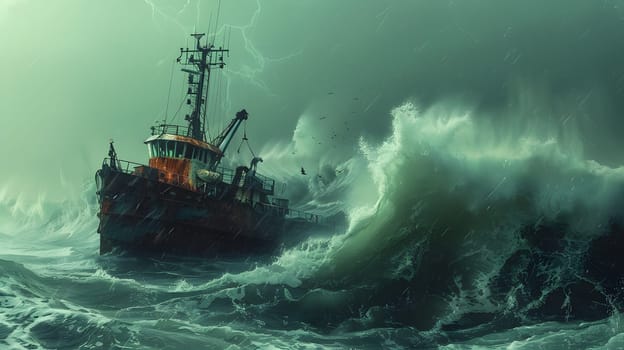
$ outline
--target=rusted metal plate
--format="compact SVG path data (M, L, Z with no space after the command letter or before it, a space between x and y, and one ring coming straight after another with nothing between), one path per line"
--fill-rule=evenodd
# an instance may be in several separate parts
M205 192L185 188L146 175L147 168L135 167L135 171L144 175L110 169L105 163L97 174L100 179L101 185L98 199L100 204L98 232L100 236L100 253L104 254L116 247L141 253L169 253L187 255L212 255L230 252L235 253L266 253L299 243L310 232L317 231L325 226L302 219L286 219L284 211L277 210L268 205L254 207L236 200L230 196L207 196ZM177 169L184 166L183 160L175 159L155 158L154 162L163 162L154 165Z
M175 185L189 188L193 190L194 186L190 175L191 167L191 160L182 158L155 157L150 159L149 160L149 167L158 169L159 173L158 180L164 182Z
M250 206L228 199L207 198L196 192L183 189L161 181L153 181L131 174L108 172L104 174L101 206L99 215L100 223L98 230L101 236L100 253L107 253L115 246L146 252L152 251L199 255L230 251L239 253L274 249L280 245L276 240L280 235L283 224L283 217L264 217Z

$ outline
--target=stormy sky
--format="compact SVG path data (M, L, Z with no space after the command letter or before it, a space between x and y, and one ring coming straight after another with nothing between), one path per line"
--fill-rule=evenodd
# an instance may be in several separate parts
M390 132L392 108L411 100L423 108L444 102L470 111L475 118L489 118L503 127L508 117L573 126L580 131L586 157L614 167L623 164L624 125L624 1L536 0L393 0L300 0L243 0L237 1L199 0L119 0L97 1L69 0L0 0L0 114L2 122L0 185L12 193L45 194L57 199L90 180L106 154L108 139L114 139L121 158L138 162L147 162L143 142L151 125L167 116L169 121L182 122L183 112L174 117L182 99L183 74L172 64L192 31L215 33L217 46L229 41L230 54L227 69L215 76L209 117L217 130L242 107L249 111L248 136L257 150L273 143L288 143L301 116L312 120L318 138L346 156L357 151L358 137L380 142Z

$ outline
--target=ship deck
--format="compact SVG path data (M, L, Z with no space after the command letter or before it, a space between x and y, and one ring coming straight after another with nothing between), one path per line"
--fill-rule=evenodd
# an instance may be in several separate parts
M187 179L183 176L178 174L174 174L173 179L169 184L177 187L206 195L208 197L215 197L219 195L218 186L231 185L235 175L235 171L226 167L220 166L215 170L222 175L222 179L220 183L209 184L205 183L200 186L189 186ZM116 164L113 166L110 158L105 158L102 164L107 166L113 171L117 171L126 174L137 176L154 181L162 181L161 170L142 164L124 160L116 160ZM285 218L288 219L305 221L311 223L324 225L330 223L324 216L300 210L284 207L280 198L271 198L271 202L262 204L265 210L284 210ZM261 180L263 189L273 191L276 181L256 172L255 176Z

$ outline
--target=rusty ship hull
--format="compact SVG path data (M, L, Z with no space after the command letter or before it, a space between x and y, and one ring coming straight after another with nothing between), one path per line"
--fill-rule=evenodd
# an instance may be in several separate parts
M139 175L116 170L105 164L96 175L100 187L97 194L100 204L98 233L100 234L100 254L108 253L117 248L128 251L148 253L203 256L222 254L270 253L298 240L299 234L319 226L305 220L295 218L291 219L284 217L287 213L284 208L261 205L252 206L238 201L228 191L231 187L224 182L210 193L196 191Z

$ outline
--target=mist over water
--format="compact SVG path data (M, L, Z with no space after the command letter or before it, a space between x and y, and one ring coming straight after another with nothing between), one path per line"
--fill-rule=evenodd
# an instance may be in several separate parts
M623 4L618 1L431 2L289 1L221 3L220 29L231 27L231 61L215 87L214 126L243 107L251 112L247 130L252 151L238 137L228 156L229 165L248 164L253 152L263 158L259 171L278 180L277 195L291 199L291 206L329 216L343 210L350 220L346 232L321 232L273 256L218 256L210 259L137 257L120 252L99 257L95 189L92 178L112 136L122 159L145 162L143 140L152 121L166 117L175 122L179 91L166 103L171 64L189 32L215 24L217 1L145 1L81 4L71 1L52 2L0 1L0 111L7 135L1 141L0 156L12 165L0 174L0 348L61 348L370 349L483 348L624 349L622 274L624 177L621 149ZM184 83L174 75L173 92Z

